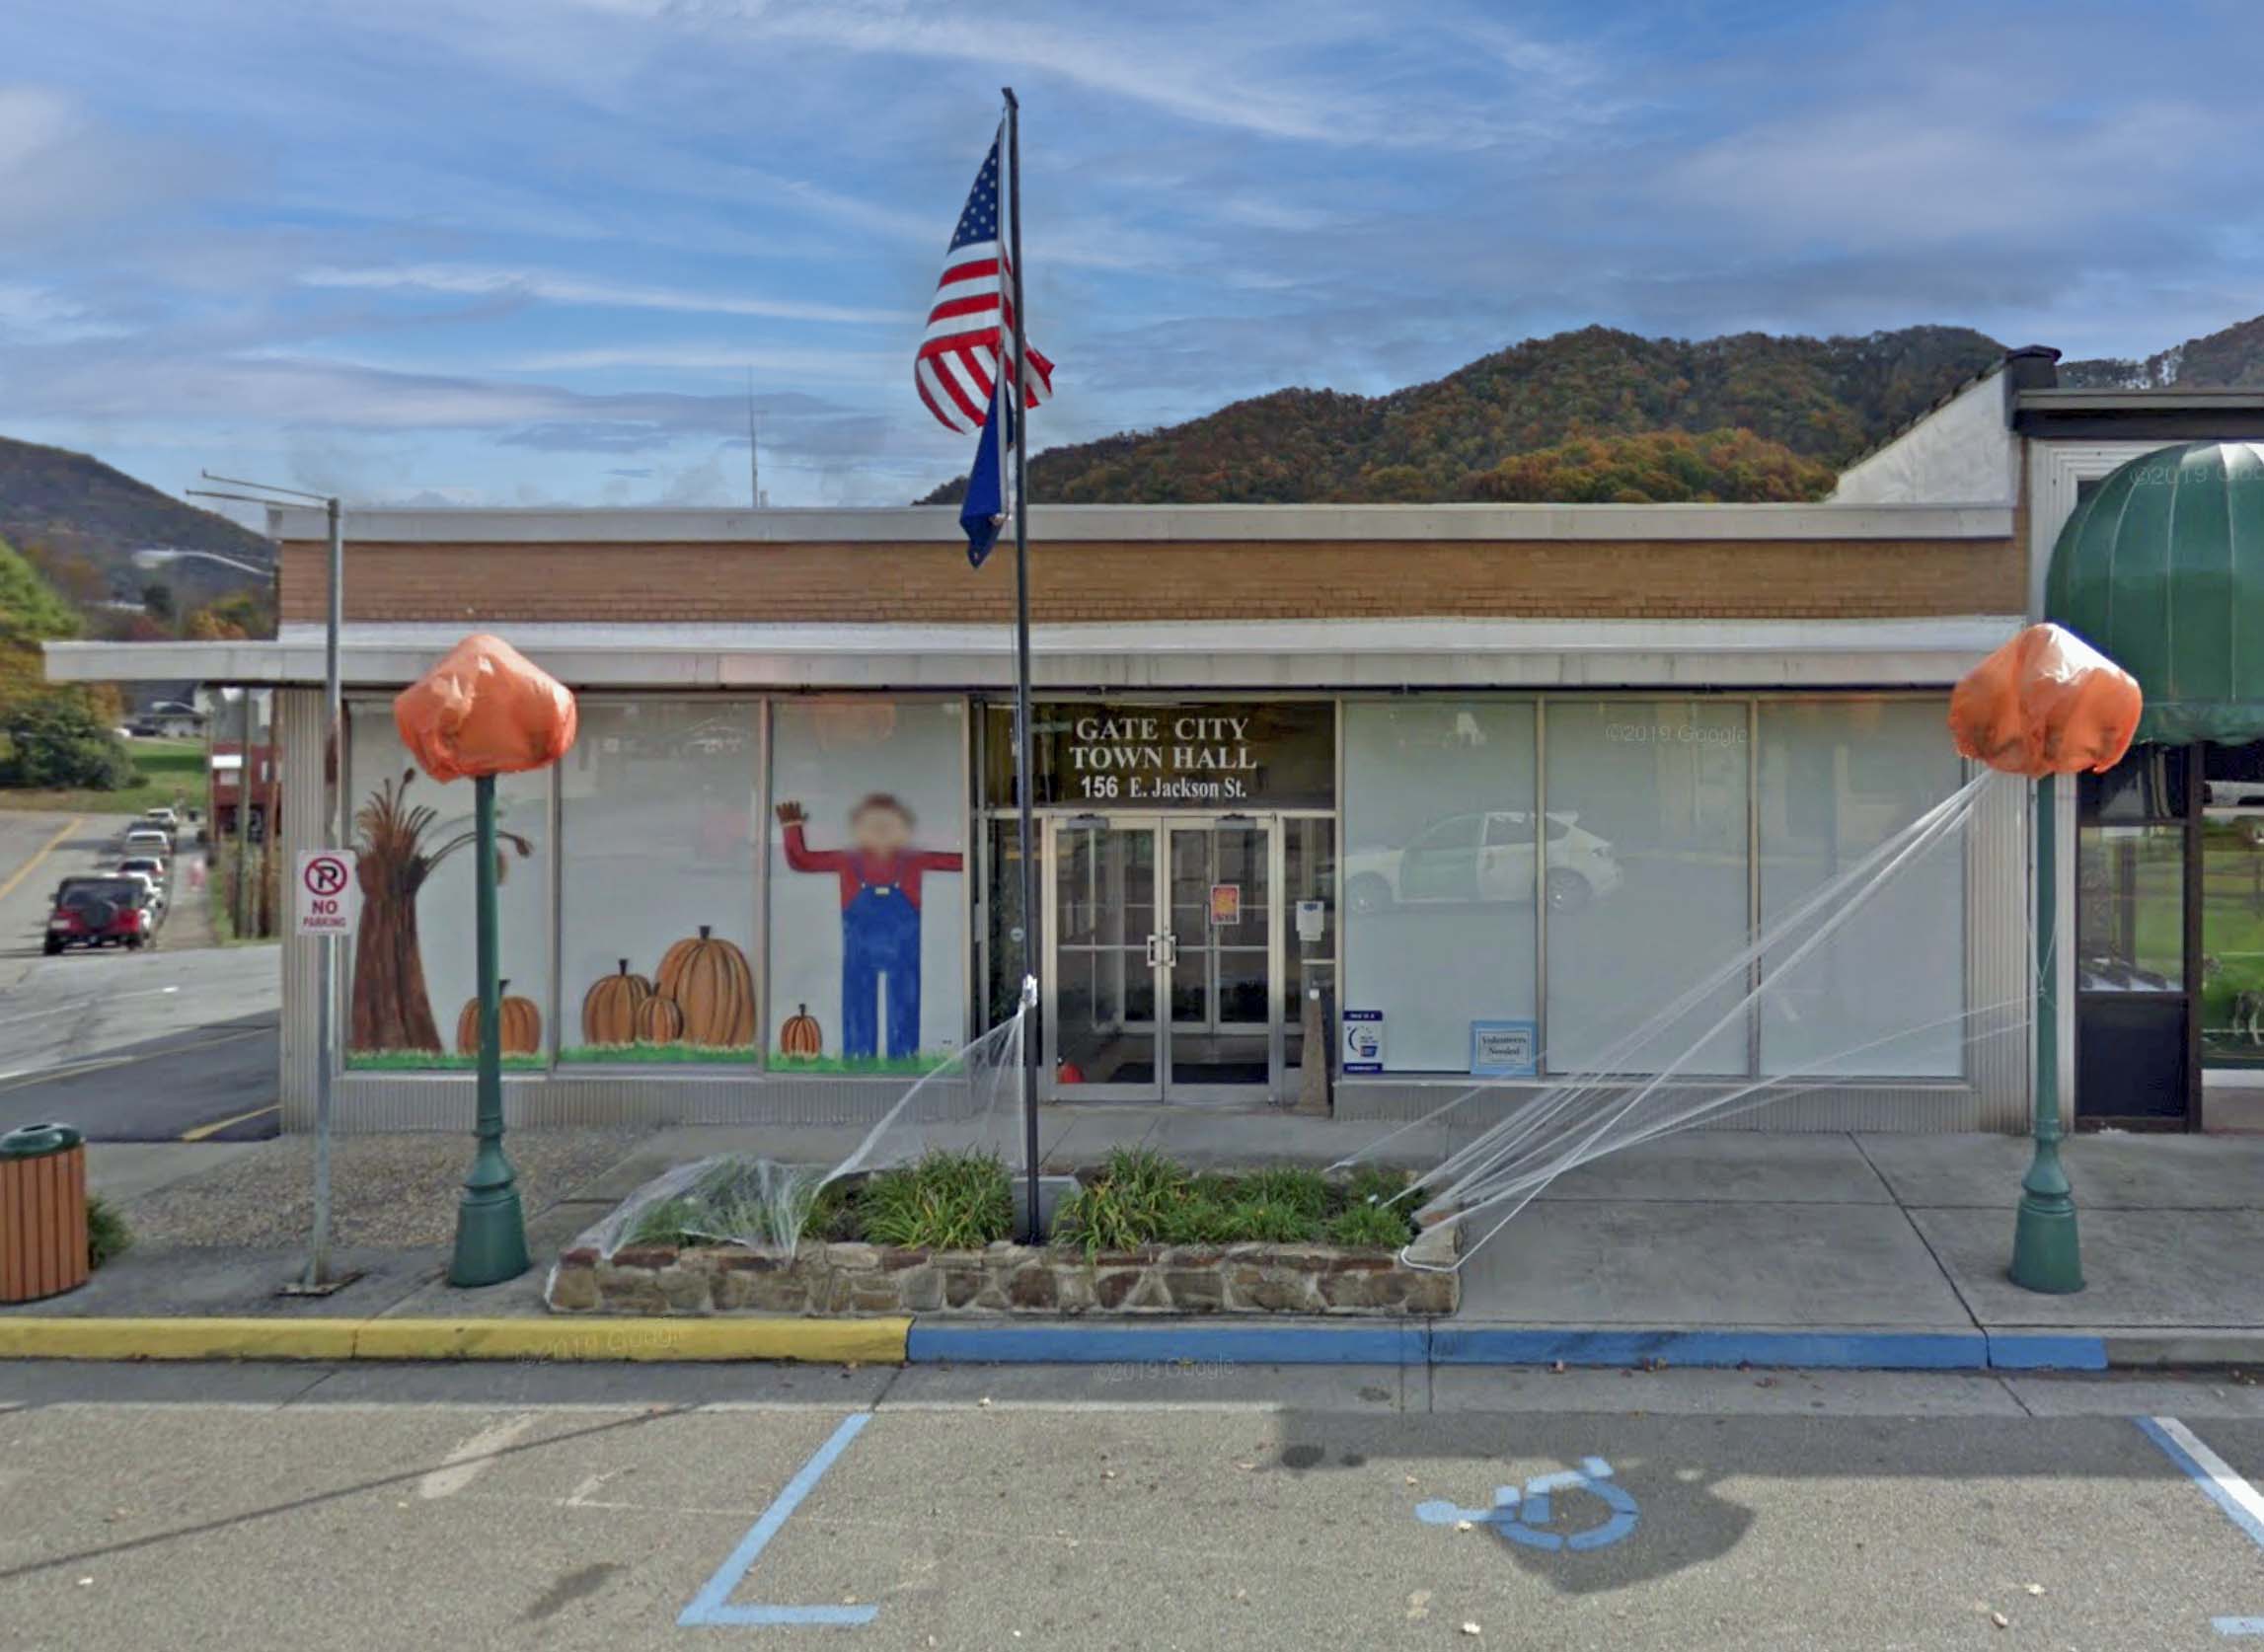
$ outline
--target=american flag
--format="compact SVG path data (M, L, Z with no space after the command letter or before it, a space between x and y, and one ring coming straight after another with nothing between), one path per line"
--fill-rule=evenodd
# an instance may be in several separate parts
M1002 228L1000 144L995 139L963 209L947 251L923 340L916 355L915 382L922 401L941 422L955 432L971 432L984 425L993 386L1005 362L1010 373L1013 318L1008 284L1012 274ZM1023 386L1025 406L1034 407L1050 395L1051 362L1032 345Z

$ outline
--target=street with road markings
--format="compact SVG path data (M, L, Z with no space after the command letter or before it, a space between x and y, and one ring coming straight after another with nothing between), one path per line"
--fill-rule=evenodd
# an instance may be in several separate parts
M114 866L130 817L0 812L0 1128L39 1119L72 1123L97 1141L236 1140L274 1134L277 1125L276 1065L278 959L274 946L217 946L201 914L185 908L203 897L201 853L185 842L172 869L171 911L151 946L141 951L74 949L46 957L41 944L56 888L63 878Z
M20 1366L0 1370L0 1637L18 1647L520 1645L552 1647L1116 1648L1516 1647L2201 1649L2264 1631L2264 1403L2236 1381L1704 1373L1579 1373L1221 1366L867 1370L820 1367Z

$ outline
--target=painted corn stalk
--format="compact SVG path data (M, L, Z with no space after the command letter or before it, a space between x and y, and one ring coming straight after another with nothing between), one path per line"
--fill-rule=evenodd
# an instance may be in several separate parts
M417 771L409 769L396 781L389 779L368 796L355 815L358 875L364 906L356 939L350 1020L350 1048L361 1051L412 1050L440 1054L444 1048L430 1004L421 958L416 898L436 864L475 842L475 832L461 820L449 822L455 833L438 842L439 811L407 799ZM518 833L499 832L497 878L503 877L512 853L522 860L532 857L532 843Z

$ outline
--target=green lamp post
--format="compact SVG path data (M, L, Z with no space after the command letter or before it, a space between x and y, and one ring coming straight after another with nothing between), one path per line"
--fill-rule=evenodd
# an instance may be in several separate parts
M501 1283L525 1272L530 1265L521 1196L503 1143L504 1129L501 1087L498 876L494 775L483 773L475 778L477 973L479 996L479 1049L477 1059L476 1152L460 1203L448 1282L459 1287Z
M467 638L393 703L397 730L421 768L439 782L472 778L475 791L476 953L478 992L475 1151L459 1204L448 1282L461 1288L498 1284L525 1273L530 1265L522 1202L503 1143L496 775L548 769L573 745L579 714L572 693L496 637L476 634Z
M2013 1283L2038 1293L2069 1294L2083 1289L2076 1215L2072 1186L2059 1156L2064 1132L2060 1101L2055 936L2058 906L2056 778L2048 775L2035 782L2035 952L2037 979L2035 1002L2035 1097L2032 1162L2022 1182L2009 1274Z

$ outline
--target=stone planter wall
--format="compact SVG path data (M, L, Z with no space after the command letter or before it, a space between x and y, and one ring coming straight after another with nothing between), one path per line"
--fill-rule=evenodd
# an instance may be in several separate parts
M1408 1268L1391 1251L1340 1249L1319 1244L1163 1247L1089 1255L1079 1249L995 1243L982 1250L948 1251L805 1241L792 1258L762 1255L734 1247L630 1247L604 1259L592 1248L566 1251L548 1283L548 1306L560 1313L629 1314L1193 1314L1227 1313L1402 1316L1449 1314L1459 1306L1459 1274ZM1457 1228L1433 1228L1415 1242L1410 1254L1439 1265L1452 1260Z

